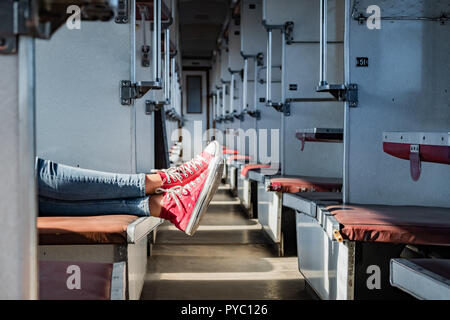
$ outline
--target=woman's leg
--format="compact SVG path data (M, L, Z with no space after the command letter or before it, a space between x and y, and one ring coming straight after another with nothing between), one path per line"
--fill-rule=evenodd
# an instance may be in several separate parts
M161 186L161 177L157 174L150 175L142 174L117 174L77 168L60 164L48 160L36 159L36 170L38 185L38 193L40 197L50 199L70 201L104 200L130 198L140 198L153 193L157 188Z
M149 196L137 198L102 200L78 201L65 201L47 198L39 196L39 216L87 216L110 215L116 215L120 214L129 215L133 215L141 217L147 217L151 215L150 210L150 198Z
M168 220L188 235L193 235L197 229L202 217L205 213L208 206L220 183L223 167L223 159L218 144L215 140L207 148L215 149L209 160L205 161L206 168L198 173L196 177L189 182L165 190L164 186L169 186L164 183L154 183L162 185L156 191L160 194L140 197L123 199L95 200L60 200L39 195L39 208L41 216L70 216L124 214L129 214L139 216L153 216ZM117 179L118 175L93 172L92 174L86 170L79 171L75 168L65 167L63 173L68 170L72 181L74 177L72 170L76 170L75 179L79 176L91 178L95 177L101 180L103 185L106 179ZM41 161L38 172L44 177L56 178L63 178L66 176L58 171L58 165L50 162L45 163ZM128 175L127 179L136 180L132 185L131 191L143 194L146 188L142 186L142 178L137 175ZM164 174L167 179L173 175L178 177L179 172L167 170ZM69 184L70 196L80 197L79 192L73 192ZM89 178L86 186L81 183L81 187L91 187ZM54 181L51 179L47 180L41 179L47 183ZM51 193L55 189L59 192L58 188L51 187ZM194 164L199 165L194 160L192 164L195 171ZM185 173L184 169L180 169L180 173ZM46 164L51 166L45 169ZM56 172L49 173L50 169ZM113 190L114 196L118 193ZM82 195L84 199L88 196ZM189 169L185 164L184 168Z

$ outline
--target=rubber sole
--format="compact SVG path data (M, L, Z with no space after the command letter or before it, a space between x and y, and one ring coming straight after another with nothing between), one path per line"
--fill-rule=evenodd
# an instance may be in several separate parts
M223 171L224 167L224 162L221 156L216 159L212 160L211 167L212 165L212 170L208 172L208 176L194 208L193 213L191 216L185 231L186 235L192 236L197 230L203 217L206 212L213 197L217 191L220 184Z

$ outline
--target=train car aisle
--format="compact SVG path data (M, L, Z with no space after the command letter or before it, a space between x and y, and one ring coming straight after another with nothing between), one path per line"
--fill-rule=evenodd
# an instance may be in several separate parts
M171 226L165 225L159 228L157 235L156 242L153 246L141 299L208 299L288 299L297 300L311 299L305 288L305 282L299 272L296 257L283 258L277 257L257 221L247 219L240 210L238 200L233 198L229 194L226 186L221 186L218 192L212 201L208 212L194 237L188 237Z

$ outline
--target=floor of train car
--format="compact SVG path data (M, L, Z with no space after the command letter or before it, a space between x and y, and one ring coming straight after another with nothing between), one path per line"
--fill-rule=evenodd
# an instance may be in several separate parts
M231 197L225 185L221 187L213 199L200 227L194 237L188 237L169 225L164 225L158 229L156 242L153 246L141 299L205 299L209 300L218 299L222 300L241 299L280 299L301 300L312 299L305 287L305 282L298 270L297 257L277 257L273 248L264 234L260 224L255 220L249 220L240 209L238 200Z

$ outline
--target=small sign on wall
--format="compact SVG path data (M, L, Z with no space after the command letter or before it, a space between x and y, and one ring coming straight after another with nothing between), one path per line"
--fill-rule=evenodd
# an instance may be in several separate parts
M369 58L367 57L357 57L356 59L357 61L356 66L359 67L368 67L369 65Z

